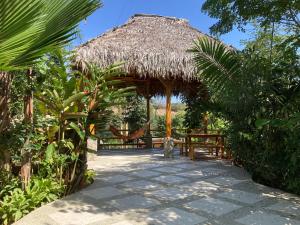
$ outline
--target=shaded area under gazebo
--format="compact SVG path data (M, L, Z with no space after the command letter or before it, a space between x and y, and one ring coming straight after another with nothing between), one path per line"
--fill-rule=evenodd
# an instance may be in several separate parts
M120 78L126 86L136 86L137 93L145 97L147 101L147 120L150 121L150 99L154 96L166 96L166 137L171 138L171 96L180 94L191 97L202 90L203 98L207 98L208 95L206 90L199 79L195 74L196 73L191 54L186 51L193 46L193 41L205 35L196 29L190 26L186 20L155 15L149 15L137 14L130 18L128 22L121 26L113 29L90 41L76 48L76 54L75 63L81 70L85 70L85 62L92 63L102 67L106 67L117 62L124 62L123 70L127 75Z

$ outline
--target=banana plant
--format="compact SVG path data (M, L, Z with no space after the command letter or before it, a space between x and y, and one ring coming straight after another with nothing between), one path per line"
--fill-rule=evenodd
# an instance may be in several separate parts
M65 62L71 59L67 56L63 56L62 52L58 51L54 57L54 62L48 62L48 69L46 69L46 82L38 88L34 96L37 101L37 108L46 116L52 117L57 122L48 129L49 140L50 144L46 151L47 159L51 160L58 157L54 157L55 154L63 154L61 157L67 159L56 164L57 172L60 182L62 181L62 174L64 174L64 169L69 169L65 166L65 162L72 157L72 165L71 174L69 180L70 187L69 192L72 192L74 186L77 186L83 174L76 174L76 171L84 172L86 167L86 147L83 146L89 133L89 125L93 123L100 127L105 126L111 117L112 113L109 107L123 103L119 100L131 94L135 87L120 88L121 84L115 77L120 73L120 65L114 65L105 69L101 69L93 65L88 65L88 73L82 73L78 71L71 70L71 66ZM74 136L70 137L70 131L77 134L79 141L73 140ZM70 158L65 158L66 154Z

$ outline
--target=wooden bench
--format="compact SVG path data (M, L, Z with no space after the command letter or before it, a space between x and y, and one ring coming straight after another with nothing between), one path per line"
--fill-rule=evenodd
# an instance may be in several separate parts
M212 154L214 149L215 150L217 158L219 156L219 152L221 152L221 158L225 157L224 156L225 150L225 136L220 134L206 134L203 133L199 134L188 134L186 139L189 158L193 160L195 159L195 147L203 148L208 149L210 154ZM205 141L193 141L193 139L201 139ZM214 139L214 142L208 142L208 140L212 140L210 139Z

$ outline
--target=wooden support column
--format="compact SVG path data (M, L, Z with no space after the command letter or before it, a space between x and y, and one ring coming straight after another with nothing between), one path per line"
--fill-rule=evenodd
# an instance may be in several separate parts
M171 137L172 131L172 125L171 108L171 100L173 88L173 84L174 80L170 81L171 80L166 80L160 79L160 82L164 85L165 89L166 101L166 137L169 138Z
M204 133L206 133L207 135L208 131L208 112L205 112L203 116L203 125Z
M146 99L147 103L147 122L149 122L151 118L150 117L150 101L151 97L149 95ZM151 126L150 128L150 122L148 125L147 134L150 134L150 130Z
M151 129L151 125L150 120L151 120L150 111L150 102L152 95L151 97L150 90L150 82L151 81L147 80L146 87L146 93L144 95L145 100L146 98L147 108L147 116L146 114L148 125L145 137L146 148L151 148L153 147L152 142L152 137L150 129Z
M166 88L166 137L169 138L171 137L172 119L171 114L171 99L172 91L172 87L171 85L167 85Z
M147 90L146 96L143 96L146 98L147 104L147 122L149 122L147 132L147 133L149 136L151 132L150 131L150 118L151 120L150 115L150 101L152 96L150 94L150 82L151 81L147 80L146 87L146 92Z

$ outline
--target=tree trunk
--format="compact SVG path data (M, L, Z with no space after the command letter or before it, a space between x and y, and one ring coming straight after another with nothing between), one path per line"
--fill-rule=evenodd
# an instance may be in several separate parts
M22 185L22 189L25 190L25 189L28 185L30 183L31 175L31 156L29 152L25 152L22 157L22 164L20 172L21 179Z
M9 128L10 122L10 118L9 105L8 107L10 96L11 84L12 78L8 73L4 72L0 72L0 134Z
M33 92L31 88L32 84L32 69L29 69L27 73L27 77L28 83L30 87L27 91L26 94L26 96L24 96L24 121L27 123L32 124L33 122Z
M10 124L10 113L9 108L10 92L11 88L12 76L6 72L0 72L0 135L6 131L9 128ZM0 148L0 157L3 160L0 166L1 167L6 171L9 172L11 171L11 159L10 152L5 149Z

